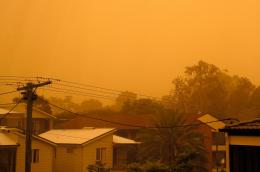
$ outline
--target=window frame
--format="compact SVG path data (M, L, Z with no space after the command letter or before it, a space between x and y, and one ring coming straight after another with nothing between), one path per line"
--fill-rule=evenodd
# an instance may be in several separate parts
M40 149L32 149L32 155L31 162L34 163L39 163L40 161Z
M101 148L96 148L96 161L101 161L102 162L106 161L106 154L107 148L105 147L99 147Z

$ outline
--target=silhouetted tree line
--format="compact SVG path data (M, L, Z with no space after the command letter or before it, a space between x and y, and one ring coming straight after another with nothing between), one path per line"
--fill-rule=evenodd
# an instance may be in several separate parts
M66 96L65 99L53 97L47 100L38 99L35 103L35 106L49 113L59 114L63 114L65 113L57 109L53 109L48 105L48 101L54 103L70 110L83 113L88 112L100 114L115 114L115 113L124 115L139 114L154 114L163 109L172 109L181 113L188 114L204 114L208 113L220 118L225 117L235 117L241 119L255 118L260 116L260 87L253 84L248 78L235 75L230 75L226 70L222 70L216 66L200 60L196 65L186 67L185 71L183 75L175 78L172 82L173 86L171 94L163 96L161 101L150 98L138 98L137 94L127 91L121 93L115 100L114 104L105 106L98 100L93 99L85 100L80 103L76 103L73 101L71 96ZM14 99L15 102L18 99Z

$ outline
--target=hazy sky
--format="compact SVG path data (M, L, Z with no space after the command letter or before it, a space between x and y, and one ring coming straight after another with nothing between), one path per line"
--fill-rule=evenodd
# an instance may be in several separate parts
M145 94L156 96L166 95L170 88L173 78L182 74L185 66L192 65L201 60L216 64L223 69L228 69L231 73L249 77L254 82L260 85L260 0L149 0L0 0L0 75L41 76L54 77L78 82L87 83L120 90L129 90Z

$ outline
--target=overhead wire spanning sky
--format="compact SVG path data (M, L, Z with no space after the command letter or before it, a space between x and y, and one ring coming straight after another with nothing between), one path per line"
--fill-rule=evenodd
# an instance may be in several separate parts
M189 66L203 60L216 65L223 69L228 69L230 73L249 77L256 84L260 83L259 69L260 59L260 51L259 47L260 39L260 2L256 0L231 0L227 1L191 0L91 0L53 0L39 1L1 0L0 5L0 56L1 60L0 67L0 74L27 76L41 76L54 77L121 90L128 90L155 96L161 96L166 94L170 91L172 79L183 73L185 66Z

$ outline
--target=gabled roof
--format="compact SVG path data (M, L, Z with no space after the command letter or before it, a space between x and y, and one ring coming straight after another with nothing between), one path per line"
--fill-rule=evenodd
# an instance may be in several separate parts
M71 129L65 130L67 129L51 130L46 132L39 135L39 136L56 144L62 144L77 145L81 145L89 142L96 139L100 138L116 131L114 128L84 128L82 129Z
M116 144L139 144L142 142L137 142L134 140L122 137L115 135L113 135L113 143Z
M198 120L202 122L203 123L204 123L213 129L216 130L220 129L225 127L225 123L221 121L218 121L218 119L211 115L207 114L205 115L204 115L198 118ZM217 122L214 122L215 121Z

